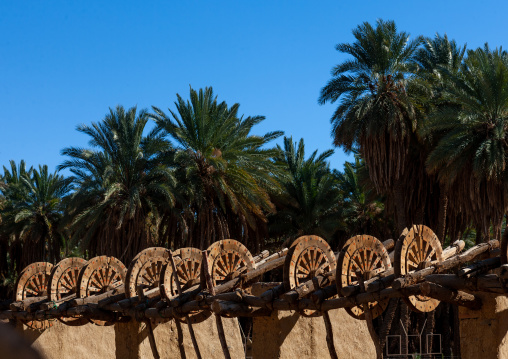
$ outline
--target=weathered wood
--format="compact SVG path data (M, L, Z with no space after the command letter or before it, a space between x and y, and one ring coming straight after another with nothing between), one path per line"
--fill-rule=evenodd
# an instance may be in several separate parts
M267 250L263 250L261 253L253 257L254 258L254 262L257 263L266 258L269 256L269 251Z
M254 295L260 295L266 291L275 287L281 284L281 282L257 282L252 284L251 289L251 293Z
M393 281L392 286L395 289L403 288L414 284L423 281L426 276L436 273L440 273L465 263L473 260L478 256L500 246L498 240L492 240L487 243L483 243L471 248L465 252L456 256L454 256L440 263L435 263L431 266L420 270L408 273L404 277L398 278Z
M471 292L507 293L507 288L504 287L502 280L497 275L493 274L474 276L469 278L465 277L460 277L454 274L433 274L426 277L425 280L432 283L438 284L446 288L454 290L465 290Z
M375 292L389 287L395 279L393 267L370 279L365 281L366 292ZM465 242L461 240L455 242L449 247L443 250L442 256L443 260L448 259L461 252L465 246ZM351 285L341 289L341 294L344 296L352 296L360 293L359 285ZM427 265L430 267L432 264Z
M186 290L181 294L173 297L169 301L170 306L175 307L181 306L183 304L188 301L193 299L194 297L200 293L202 289L200 284L197 284Z
M233 317L233 316L242 317L246 317L269 316L272 311L267 308L258 308L250 306L244 303L234 302L219 301L215 301L212 305L212 309L214 313L218 316Z
M317 290L311 294L310 293L310 298L314 303L319 304L323 302L323 301L336 295L337 295L337 288L335 284L334 284L327 286L318 290Z
M153 298L157 297L160 298L160 291L159 287L156 287L144 292L144 296L142 299L140 296L136 296L118 301L117 304L121 307L125 309L127 309L139 303L144 300Z
M501 257L493 257L495 258L490 258L480 261L478 261L470 265L459 270L457 273L460 276L467 276L479 272L483 272L497 268L501 265Z
M36 297L31 297L24 299L23 300L10 303L9 308L10 306L10 310L17 311L24 311L28 309L31 305L36 303L40 303L47 300L49 298L46 296L38 296Z
M117 288L107 291L101 294L91 296L83 298L77 298L71 301L71 305L74 306L78 306L92 304L96 304L100 301L120 293L124 293L124 286L122 285Z
M318 275L311 279L303 283L294 289L285 293L281 295L280 294L280 298L286 300L290 302L295 302L299 299L303 297L320 288L329 284L335 280L335 271L331 271L320 275Z
M47 310L53 308L57 308L63 303L72 300L76 298L76 294L74 293L56 301L49 301L41 304L40 306L40 310Z
M265 259L257 263L257 267L264 265L269 262L279 258L282 257L286 256L288 251L288 248L283 248L283 249L271 255Z
M258 265L255 269L242 274L238 277L226 282L219 285L215 287L215 293L219 294L240 286L244 283L251 281L256 278L269 271L282 266L284 264L285 258L284 256L280 256L274 259ZM280 255L277 253L271 256Z

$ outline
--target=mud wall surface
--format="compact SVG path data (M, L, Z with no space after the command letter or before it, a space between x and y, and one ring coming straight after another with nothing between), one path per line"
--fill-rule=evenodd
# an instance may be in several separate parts
M145 323L131 322L125 323L117 323L112 326L100 327L93 324L73 327L56 322L54 326L42 332L35 331L19 325L18 329L46 359L64 359L68 358L79 359L99 358L104 359L137 359L141 358L154 359L148 336L148 329ZM161 358L197 358L191 341L187 324L179 323L172 320L166 323L154 324L154 335L158 352ZM205 321L193 326L200 351L203 358L223 358L222 352L213 315ZM244 358L244 351L238 323L236 319L223 318L224 328L228 345L232 358Z
M329 359L330 355L327 347L325 325L322 317L309 318L300 316L297 312L282 311L277 313L273 313L271 317L262 317L254 318L253 329L252 347L253 359L276 358L285 359L324 358ZM334 342L337 353L341 359L352 358L376 358L376 352L365 321L355 320L342 309L329 311L334 335Z
M477 311L470 310L461 306L459 310L460 328L461 359L471 359L508 358L508 298L504 296L499 296L483 293L474 293L482 298L482 309Z

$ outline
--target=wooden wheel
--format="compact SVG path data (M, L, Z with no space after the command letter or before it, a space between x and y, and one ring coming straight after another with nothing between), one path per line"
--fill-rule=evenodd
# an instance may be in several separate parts
M208 249L209 253L208 258L208 266L214 287L237 277L242 273L255 269L256 267L253 257L246 247L238 241L230 239L226 239L213 243Z
M37 262L29 265L22 271L16 285L15 297L15 301L20 301L32 297L48 296L48 284L50 275L53 268L53 264L46 262ZM52 326L55 320L35 320L33 321L23 321L23 323L32 329L44 330Z
M310 235L299 237L290 248L286 256L284 267L284 286L287 291L291 290L316 276L336 269L336 260L333 251L325 240L317 236ZM321 315L318 311L305 309L300 313L308 317L312 317Z
M428 227L423 225L414 225L408 232L406 236L401 237L397 242L395 249L394 262L394 272L396 277L400 277L412 271L422 269L426 262L435 261L442 261L442 248L439 240L432 230ZM420 312L431 312L439 305L440 301L436 299L431 298L420 295L416 295L408 298L403 298L407 304L413 311Z
M81 258L76 257L74 258L66 258L59 262L53 269L49 278L48 285L50 291L49 300L55 302L60 300L70 295L77 293L78 279L80 271L87 263L87 261ZM63 323L72 326L78 326L83 325L89 322L86 318L79 316L67 317L58 318Z
M200 277L202 257L202 252L198 249L189 247L176 250L173 254L178 278L182 291L190 288L195 285L200 283ZM161 282L161 293L168 299L173 296L179 295L173 271L170 263L167 263L163 272ZM211 311L195 311L188 313L188 315L192 323L198 323L204 321L211 315ZM186 321L182 318L177 318L181 323Z
M340 295L342 287L358 284L357 271L362 272L365 281L384 271L392 267L389 256L384 246L377 238L367 235L358 235L349 239L345 244L339 256L336 277L337 290ZM386 308L389 302L389 298L384 301L368 303L374 318L380 315ZM348 314L357 319L365 319L365 308L363 304L349 308L345 308Z
M160 281L160 277L163 267L169 261L169 252L166 248L158 247L151 247L153 248L148 248L139 253L131 262L127 271L126 278L125 289L126 297L130 298L139 295L141 290L144 292L151 289L159 287Z
M88 262L81 270L78 279L79 284L77 294L78 297L83 298L93 295L101 294L105 292L119 287L124 284L126 275L126 269L122 262L113 257L103 256L99 256L91 259ZM100 320L92 319L90 321L95 324L100 326L113 325L115 322L108 322Z

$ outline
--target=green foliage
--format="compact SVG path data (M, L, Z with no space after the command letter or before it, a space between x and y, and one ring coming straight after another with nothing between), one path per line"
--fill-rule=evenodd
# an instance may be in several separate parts
M234 232L240 239L247 237L249 232L262 230L266 219L266 214L275 210L268 193L280 191L275 175L281 171L270 159L275 155L275 150L266 146L283 133L278 131L259 136L251 134L251 129L265 119L263 116L244 117L238 115L239 103L229 107L225 101L219 103L211 87L196 91L190 87L190 99L185 101L179 94L175 103L176 112L169 110L169 116L155 106L152 117L156 123L159 130L176 143L175 156L178 166L178 179L185 197L185 209L187 213L182 219L189 228L195 224L200 237L199 247L208 246L212 241L230 237Z
M155 226L157 215L169 209L176 202L173 190L175 180L170 162L172 150L170 145L156 129L144 135L149 116L146 111L137 112L135 107L125 110L121 105L114 110L112 108L102 121L91 125L79 125L78 131L89 136L90 149L69 147L62 151L63 155L71 157L60 165L59 169L69 168L73 175L71 179L76 186L76 190L69 201L68 222L73 233L74 243L80 243L83 250L88 249L91 255L100 254L113 255L127 262L138 252L154 241L151 226Z
M337 231L344 228L344 224L341 213L342 209L342 198L339 190L337 178L331 171L327 159L334 153L331 149L319 155L316 150L305 160L305 146L302 138L298 144L294 143L292 137L284 137L284 147L276 146L279 152L275 158L276 163L280 164L287 172L278 178L284 190L274 197L277 207L277 212L270 219L270 230L273 235L293 239L302 235L311 234L319 235L328 240L332 238Z

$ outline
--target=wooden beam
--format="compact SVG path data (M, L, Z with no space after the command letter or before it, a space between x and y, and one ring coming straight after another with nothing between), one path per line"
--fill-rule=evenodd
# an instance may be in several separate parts
M487 243L482 243L472 248L461 254L457 255L439 263L435 263L431 266L421 270L408 273L404 277L398 278L393 281L392 286L395 289L403 288L414 284L423 281L426 276L436 273L440 273L465 263L473 260L478 256L500 246L498 240L492 240Z

